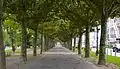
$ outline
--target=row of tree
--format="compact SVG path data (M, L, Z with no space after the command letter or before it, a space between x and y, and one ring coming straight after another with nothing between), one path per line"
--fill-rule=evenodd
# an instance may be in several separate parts
M42 31L42 29L40 30L39 28L40 24L51 20L50 17L51 14L47 14L51 12L52 10L53 4L52 0L51 1L47 0L30 0L0 0L0 69L6 69L6 63L5 50L5 46L4 46L7 40L6 41L2 40L6 37L3 37L4 32L7 31L7 33L10 37L8 38L11 39L11 45L14 50L15 46L14 44L19 41L15 41L18 39L20 40L21 52L22 61L26 62L27 60L27 48L29 44L29 40L33 37L33 45L32 43L33 49L33 56L36 56L37 54L37 46L40 46L41 50L40 52L42 55L42 51L45 50L45 51L54 46L55 45L55 41L49 36ZM39 44L37 44L38 42L39 40ZM44 48L43 46L44 44ZM18 36L19 35L21 36Z
M69 24L75 27L71 27L73 31L73 28L76 28L76 31L78 31L79 39L78 50L80 54L81 52L81 37L84 32L85 34L85 56L86 58L89 57L90 51L89 34L92 29L92 27L98 27L96 26L101 25L101 35L100 39L99 58L98 64L100 64L104 65L106 63L105 60L105 54L106 38L106 30L108 17L109 18L119 17L120 5L120 1L116 0L113 1L113 0L85 0L65 0L61 1L61 0L58 2L58 7L60 10L59 12L63 14L58 14L58 16L59 16L63 19L67 20L71 23ZM98 48L96 53L98 56ZM73 36L75 36L73 32L72 31ZM70 33L69 35L71 35ZM97 46L98 47L98 43Z
M40 35L40 38L39 40L41 44L40 46L41 50L41 54L43 49L44 50L46 51L55 45L55 42L60 41L63 45L71 50L72 50L72 38L74 38L79 37L78 50L78 54L81 54L82 36L85 32L85 58L88 58L90 53L89 33L92 31L92 27L96 27L101 24L101 28L100 47L98 50L98 44L97 45L97 50L96 54L98 55L98 51L99 49L99 59L98 64L100 64L104 65L105 63L105 53L106 29L107 25L106 27L107 20L108 18L112 18L118 16L119 16L120 6L120 1L118 0L72 0L0 0L0 69L6 69L5 50L4 46L3 33L4 30L1 28L5 28L10 36L13 48L14 48L14 43L17 38L16 35L18 32L19 31L21 35L21 53L22 59L25 63L27 60L27 45L30 37L34 36L33 43L33 55L36 56L37 54L37 40ZM32 30L32 33L28 35L28 34L30 31L28 30Z

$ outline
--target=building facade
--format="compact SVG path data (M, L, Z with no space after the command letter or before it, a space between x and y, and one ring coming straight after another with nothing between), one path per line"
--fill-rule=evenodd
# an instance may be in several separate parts
M120 18L116 18L112 19L109 18L107 22L107 30L106 31L107 33L106 37L107 35L106 40L106 45L109 45L116 46L116 45L120 47ZM96 46L97 45L96 39L97 41L97 29L94 27L93 29L95 30L92 32L90 32L90 47ZM99 43L98 44L100 44L100 38L101 30L101 26L98 26L99 30L100 29L98 33L98 41ZM82 47L85 47L85 32L82 37ZM79 40L77 37L76 41L76 45L78 45L78 40ZM73 45L74 43L74 38L72 43Z

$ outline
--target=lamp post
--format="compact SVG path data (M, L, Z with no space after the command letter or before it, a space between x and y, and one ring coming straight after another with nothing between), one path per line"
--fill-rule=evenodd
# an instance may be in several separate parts
M98 44L99 46L98 42L99 36L98 37L99 31L100 30L97 25L96 30L97 28L96 39L97 37L96 42L96 56L98 56L99 51L98 48Z

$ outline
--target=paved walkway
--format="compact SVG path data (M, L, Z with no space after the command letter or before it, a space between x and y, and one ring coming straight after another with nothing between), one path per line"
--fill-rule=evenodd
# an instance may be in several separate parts
M9 57L6 58L7 66L8 66L19 63L21 62L21 58L20 53L15 53L13 54ZM33 49L31 48L32 49L27 49L27 53L28 57L29 58L33 57ZM38 55L40 52L39 48L37 51Z
M43 53L45 54L41 56L33 57L33 58L29 60L27 64L21 63L23 62L19 63L13 64L9 66L8 65L8 69L99 69L91 63L87 62L84 61L79 58L78 56L67 49L63 47L55 47L49 50L50 51Z

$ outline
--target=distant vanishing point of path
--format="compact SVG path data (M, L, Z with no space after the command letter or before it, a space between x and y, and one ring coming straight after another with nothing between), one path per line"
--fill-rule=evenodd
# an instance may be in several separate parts
M60 46L57 46L44 53L44 55L35 57L33 59L29 60L27 64L21 63L11 64L13 65L8 66L8 69L98 69L96 66L91 63L87 62L86 62L81 59L75 54L73 53L69 50L65 48Z

